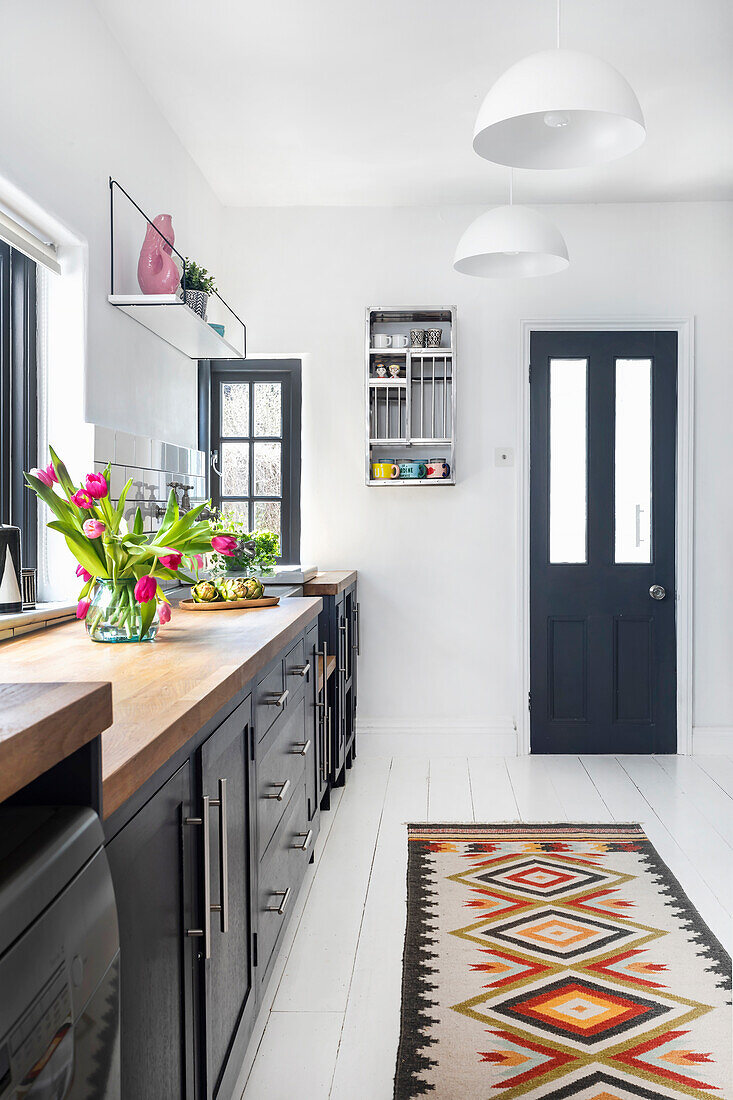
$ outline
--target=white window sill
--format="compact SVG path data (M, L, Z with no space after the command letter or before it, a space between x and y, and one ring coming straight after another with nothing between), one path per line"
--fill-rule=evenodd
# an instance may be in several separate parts
M37 604L35 609L21 612L0 614L0 641L4 641L17 636L47 627L74 616L77 603L53 602Z

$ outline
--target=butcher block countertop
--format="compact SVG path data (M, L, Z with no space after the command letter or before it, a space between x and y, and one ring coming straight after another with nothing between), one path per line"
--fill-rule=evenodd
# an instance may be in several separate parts
M94 643L88 639L83 624L73 621L0 644L0 668L3 681L48 686L75 684L79 692L99 687L99 681L112 683L112 722L102 734L103 809L106 819L264 668L319 612L323 603L318 598L287 598L275 607L246 611L231 610L197 614L178 610L152 643L126 644ZM28 756L33 755L38 774L58 761L58 742L51 739L47 764L43 756L43 741L37 737L28 743ZM16 735L14 752L24 756L22 734ZM0 741L0 773L5 770ZM5 729L4 713L0 731Z
M304 595L309 596L338 595L353 583L357 578L357 571L331 571L318 573L310 580L304 584Z
M99 735L112 724L112 689L110 683L65 683L38 682L34 683L0 683L0 803ZM6 667L0 656L0 667L4 672Z

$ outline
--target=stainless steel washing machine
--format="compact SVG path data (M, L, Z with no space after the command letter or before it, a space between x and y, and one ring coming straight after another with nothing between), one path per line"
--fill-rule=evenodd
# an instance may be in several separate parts
M0 808L0 1100L120 1100L119 1009L119 939L115 900L98 816L90 810L74 807Z

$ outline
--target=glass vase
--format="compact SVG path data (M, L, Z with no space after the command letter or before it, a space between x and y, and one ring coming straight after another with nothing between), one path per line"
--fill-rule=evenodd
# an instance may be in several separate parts
M151 623L145 634L141 638L141 606L134 597L135 578L115 582L104 580L97 580L86 618L86 628L88 635L92 641L114 643L121 642L143 642L152 641L158 632L159 622L157 608Z

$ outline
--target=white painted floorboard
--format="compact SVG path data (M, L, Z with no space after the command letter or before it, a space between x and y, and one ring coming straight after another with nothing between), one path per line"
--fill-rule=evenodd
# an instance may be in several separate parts
M406 907L407 823L428 821L485 822L501 820L639 822L713 931L730 951L733 908L733 758L624 757L381 757L372 753L357 759L344 790L335 792L332 810L323 815L314 866L310 868L274 969L240 1081L245 1100L391 1100L400 1018L401 972Z

